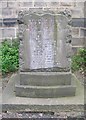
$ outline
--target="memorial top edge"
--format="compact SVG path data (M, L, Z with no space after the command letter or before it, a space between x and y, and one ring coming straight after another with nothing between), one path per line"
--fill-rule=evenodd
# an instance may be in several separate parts
M56 16L63 17L68 20L70 16L71 16L69 12L71 11L65 11L67 12L63 11L54 12L52 11L41 11L37 12L36 10L36 12L32 12L28 10L21 10L23 11L19 11L18 18L18 20L22 20L20 19L24 20L22 19L25 18L27 15L28 17L33 16L42 17L47 15L48 16Z

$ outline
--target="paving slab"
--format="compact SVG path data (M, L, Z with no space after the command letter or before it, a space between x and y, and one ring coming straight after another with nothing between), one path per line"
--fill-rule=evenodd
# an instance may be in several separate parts
M67 97L53 98L30 98L20 97L16 97L15 92L15 83L17 79L18 81L18 75L16 74L14 74L9 81L7 86L4 90L2 96L2 103L3 101L2 109L3 111L10 110L38 110L36 111L40 110L44 111L46 110L50 111L54 111L56 112L62 110L60 111L65 111L76 110L77 108L78 112L80 110L84 111L84 87L76 77L77 76L73 75L75 79L76 85L77 85L76 88L76 95L71 97Z

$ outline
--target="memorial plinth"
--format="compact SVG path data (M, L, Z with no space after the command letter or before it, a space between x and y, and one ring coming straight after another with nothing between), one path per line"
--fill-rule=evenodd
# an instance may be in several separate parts
M35 98L54 98L66 96L71 96L75 95L75 92L76 88L73 80L72 77L70 65L70 60L71 62L70 55L71 47L70 40L71 36L70 27L68 24L69 22L69 18L65 15L61 13L56 14L56 13L44 11L40 11L40 13L32 13L28 11L21 11L19 14L19 20L18 18L19 28L19 32L20 48L19 52L20 58L20 68L19 79L15 86L16 94L16 96L30 97Z

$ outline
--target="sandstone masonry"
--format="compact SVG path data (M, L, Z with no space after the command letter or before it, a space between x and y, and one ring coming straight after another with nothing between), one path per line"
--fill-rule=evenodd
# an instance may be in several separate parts
M17 21L18 13L20 10L24 10L27 9L33 11L35 11L36 8L39 12L41 8L42 10L46 11L44 10L50 10L48 11L53 10L55 12L59 11L60 9L60 11L66 9L70 9L72 13L72 43L74 53L76 53L78 49L76 48L83 47L84 44L85 46L86 29L85 22L86 20L84 19L85 17L85 2L39 2L32 0L29 1L31 2L27 2L27 0L23 1L24 0L1 0L0 3L0 42L4 40L3 39L7 38L9 39L16 38L18 34L18 30Z

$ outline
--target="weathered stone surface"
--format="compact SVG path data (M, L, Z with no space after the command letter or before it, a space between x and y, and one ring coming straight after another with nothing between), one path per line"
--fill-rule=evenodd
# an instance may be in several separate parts
M65 7L69 6L72 6L72 2L61 2L61 4L60 2L61 6L67 6Z
M73 10L72 8L72 18L84 18L84 9L81 7L77 7L79 8L75 7ZM77 1L77 3L78 3L78 2ZM79 13L79 14L78 15L78 13Z
M33 7L33 5L32 1L26 1L22 2L19 2L17 3L19 7L19 8L23 8L28 7L26 8L31 7Z
M2 10L2 14L4 17L8 16L12 16L13 10L12 8L3 8Z
M72 36L74 37L78 36L76 37L79 37L79 28L72 28Z
M7 3L7 7L15 9L14 8L16 9L18 3L14 1L8 1Z
M2 8L0 8L0 19L2 19Z
M82 37L86 37L86 29L81 29L80 32L80 36Z
M18 21L20 26L19 28L20 34L20 41L21 39L20 46L20 51L21 57L20 55L21 61L20 60L21 71L22 71L30 69L34 70L35 69L40 69L51 68L58 67L56 68L60 71L58 68L62 69L62 68L67 70L68 69L69 71L69 66L70 66L69 62L66 56L67 56L66 43L70 38L69 36L70 30L70 28L66 26L68 26L68 20L65 16L65 14L68 18L70 17L70 13L66 11L65 11L64 15L63 13L55 14L52 12L41 11L40 14L38 11L34 13L30 13L30 11L24 11L19 13L19 17ZM23 54L21 49L24 49ZM67 31L67 35L66 33ZM25 38L25 42L24 40ZM21 69L22 68L24 69Z
M84 3L84 16L86 19L86 0Z
M2 28L2 36L3 38L7 38L11 37L11 38L15 37L15 29L14 28L10 28L8 29L4 28L3 30Z
M7 1L3 1L5 2L0 3L2 6L2 8L6 8L7 6Z
M24 72L20 73L20 85L28 85L37 86L35 85L40 86L50 86L63 85L61 86L66 85L71 85L71 72L39 72L41 73L37 72Z
M59 7L60 6L58 0L57 2L51 1L52 2L47 2L47 7L50 8L54 8L54 9Z
M84 87L74 75L73 74L74 81L75 81L77 85L76 90L77 88L76 93L76 95L74 96L62 98L58 98L52 99L54 98L48 99L50 98L46 99L30 98L19 97L15 96L15 88L14 83L17 81L19 81L19 75L17 74L15 75L13 75L10 80L7 86L3 92L3 101L2 110L5 111L14 110L12 111L16 110L14 111L23 110L28 110L32 111L30 110L36 111L34 110L38 111L36 110L47 111L45 110L50 111L57 111L55 112L64 111L70 111L75 110L73 111L78 110L79 112L79 110L83 111L84 109Z
M86 18L73 18L72 21L72 26L75 27L86 27Z
M73 81L70 70L70 66L71 46L71 38L72 38L71 34L71 30L69 24L70 19L71 21L71 16L70 11L65 10L57 13L55 13L52 11L44 11L40 9L40 11L35 9L34 11L20 11L18 20L19 26L19 32L20 48L19 53L20 57L19 62L20 60L20 72L19 76L18 81L15 86L16 96L37 98L35 97L42 98L53 98L69 96L74 96L75 94L76 87Z
M36 86L26 86L20 85L22 86L18 85L20 86L16 85L15 88L16 86L16 95L19 96L24 97L39 98L54 98L61 97L70 96L74 96L75 95L75 91L76 87L74 86L69 86L71 85L67 86L66 85L64 86L53 86L55 87L51 86L50 87L46 87L42 86L44 87Z
M59 85L58 81L56 84L57 85L53 85L53 83L50 84L52 85L46 85L48 86L43 85L43 86L39 85L35 85L37 84L33 85L28 84L30 85L26 84L28 85L20 85L19 81L17 82L16 83L15 88L17 97L18 96L24 97L35 98L55 98L69 96L73 96L75 95L76 85L74 79L75 78L72 78L71 82L71 86L69 83L69 86L67 81L67 85L61 85L63 84ZM39 74L40 76L39 72L37 77L39 80ZM44 82L47 84L47 80ZM42 78L40 81L43 82ZM35 80L34 76L33 79ZM50 72L49 74L51 74ZM45 77L44 79L46 79ZM58 80L58 78L56 79ZM54 80L53 82L55 82ZM49 77L48 78L49 80Z
M46 7L47 6L46 2L41 1L43 2L38 1L39 2L35 1L37 2L34 2L34 7L40 7L38 8L42 7Z
M73 37L72 40L72 45L75 46L83 46L85 43L85 39L83 38L78 37L77 39L77 37Z

